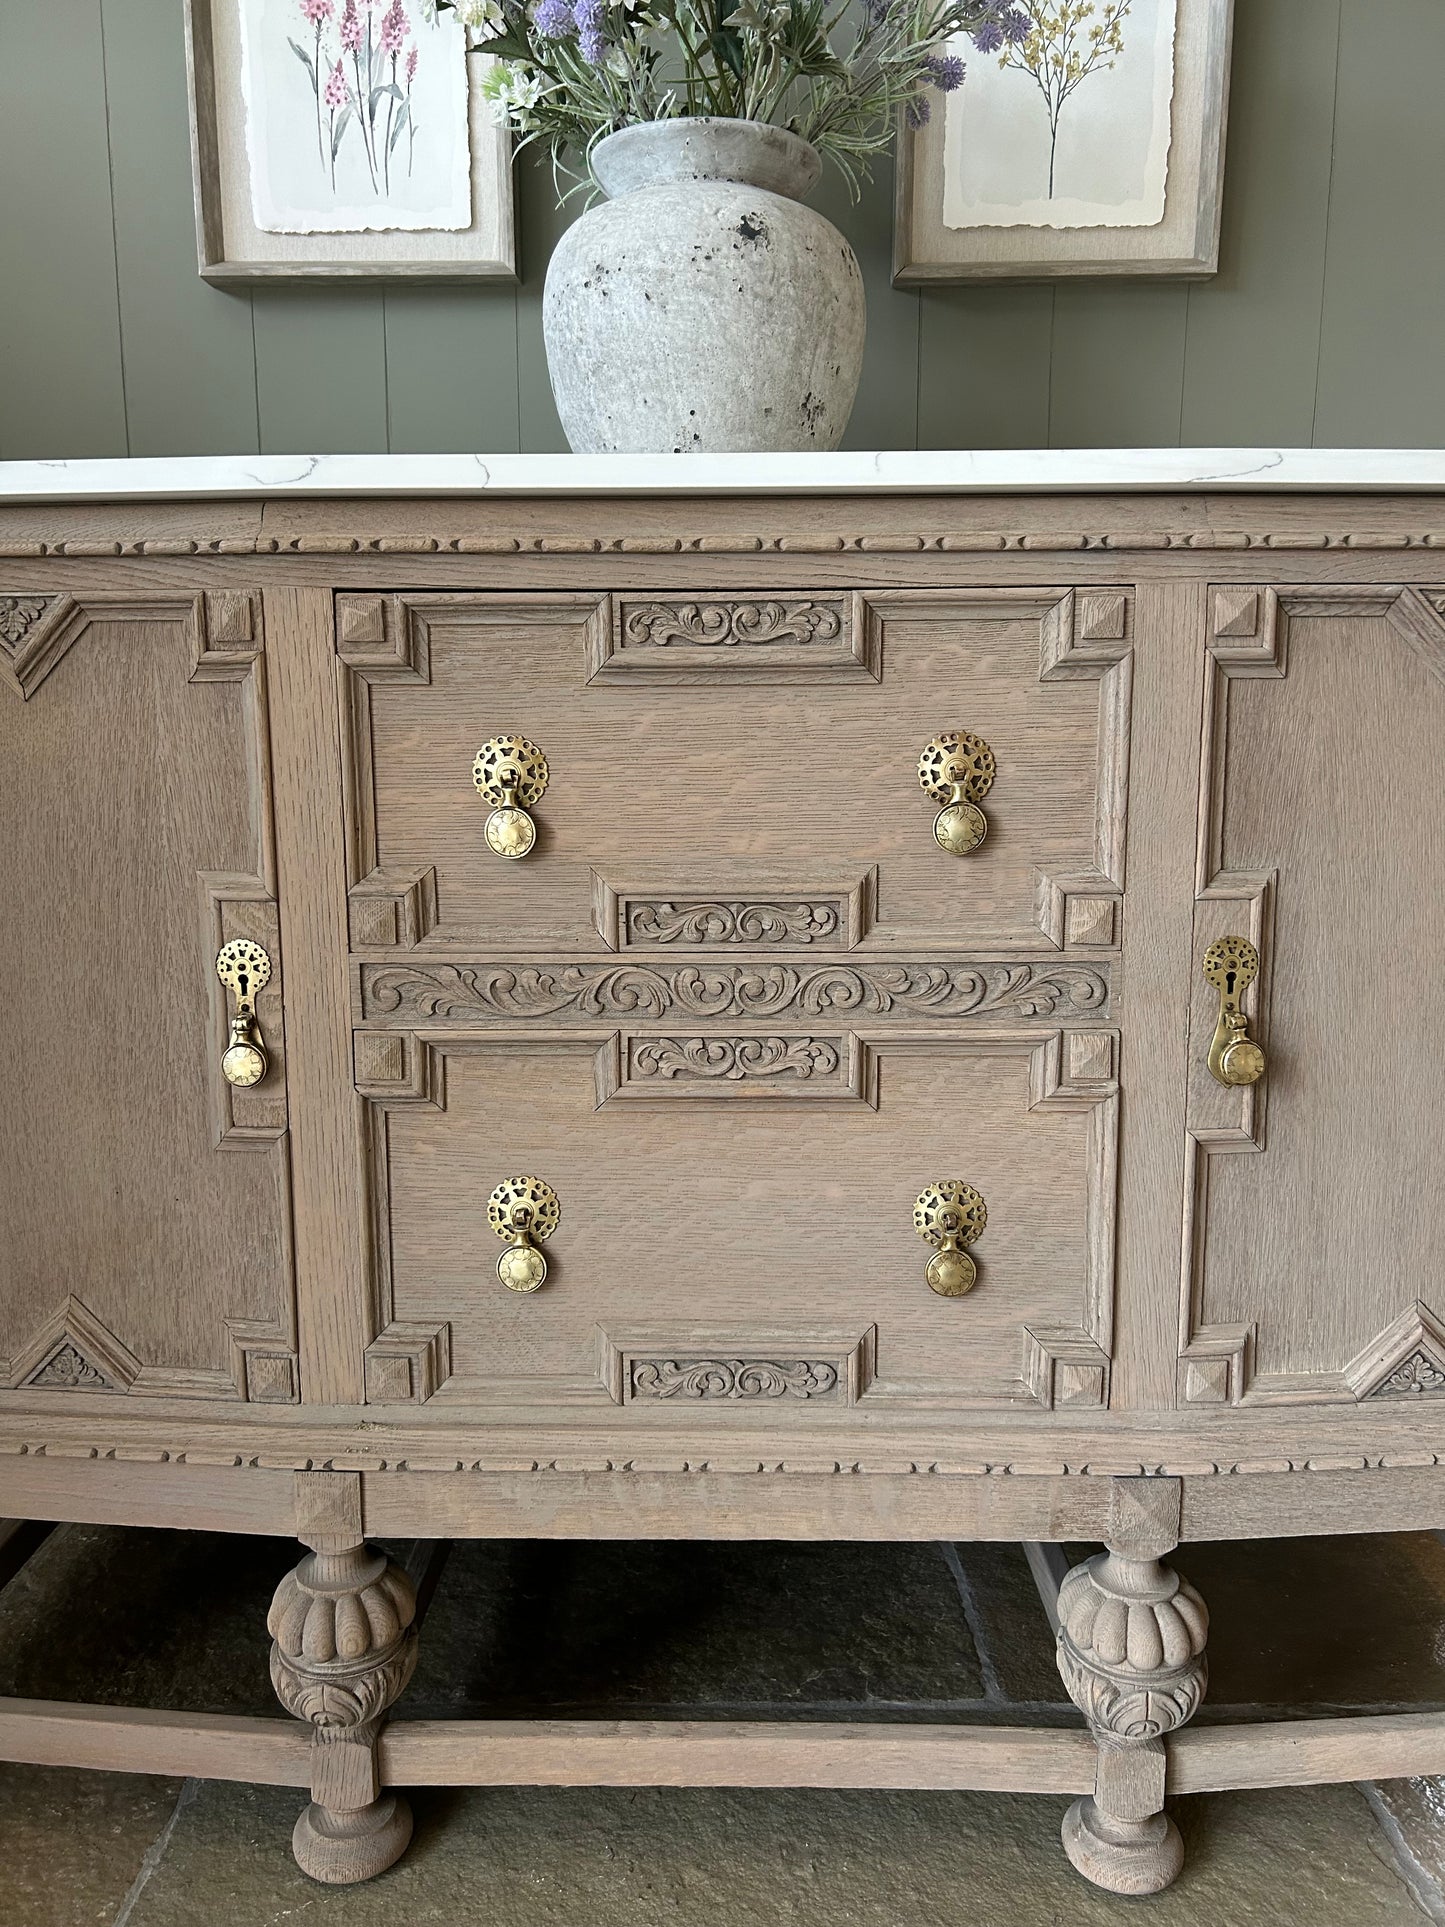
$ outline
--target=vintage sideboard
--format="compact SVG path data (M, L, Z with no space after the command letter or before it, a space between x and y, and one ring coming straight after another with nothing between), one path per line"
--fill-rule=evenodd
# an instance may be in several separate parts
M1445 1527L1445 1136L1438 1117L1445 1021L1429 983L1445 952L1445 458L1170 455L55 464L0 469L0 1514L295 1536L308 1548L269 1616L276 1719L0 1701L0 1758L266 1781L309 1789L296 1856L324 1881L374 1875L406 1847L405 1787L430 1783L979 1787L1075 1795L1063 1832L1073 1864L1108 1889L1153 1892L1180 1868L1171 1793L1445 1771L1445 1715L1189 1726L1206 1686L1206 1606L1166 1559L1190 1540ZM466 1536L1017 1540L1103 1544L1062 1581L1058 1654L1078 1726L406 1721L417 1634L413 1580L370 1541Z

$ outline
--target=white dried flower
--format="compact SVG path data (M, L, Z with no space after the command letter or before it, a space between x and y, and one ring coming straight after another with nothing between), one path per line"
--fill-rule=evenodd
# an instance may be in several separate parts
M532 111L553 88L539 71L521 62L498 62L482 80L482 91L491 108L494 124L529 132L533 118Z
M505 15L498 0L457 0L456 9L458 18L475 43L483 44L501 34L505 28Z

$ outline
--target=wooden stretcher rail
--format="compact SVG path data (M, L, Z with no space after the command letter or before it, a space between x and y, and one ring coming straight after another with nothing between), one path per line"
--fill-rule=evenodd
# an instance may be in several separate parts
M0 1760L37 1765L53 1765L109 1771L129 1771L301 1787L309 1785L312 1728L299 1720L194 1713L81 1703L0 1698Z
M1445 1774L1445 1712L1329 1718L1182 1729L1167 1739L1166 1792L1184 1793L1272 1786L1308 1785Z
M397 1720L382 1731L379 1764L383 1785L675 1786L964 1790L1078 1794L1094 1789L1096 1753L1092 1736L1083 1729L893 1723ZM0 1761L152 1773L303 1787L311 1781L312 1732L297 1720L0 1698ZM1167 1792L1177 1794L1268 1786L1321 1784L1445 1773L1445 1712L1189 1727L1167 1738Z
M1093 1790L1096 1747L1082 1729L859 1723L471 1721L394 1721L381 1736L381 1775L385 1784L811 1787L1016 1791L1075 1793Z

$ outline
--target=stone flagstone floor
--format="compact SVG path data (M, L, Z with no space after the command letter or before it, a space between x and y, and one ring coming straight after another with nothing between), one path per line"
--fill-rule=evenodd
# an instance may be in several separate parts
M1063 1800L1044 1797L844 1792L428 1789L414 1796L417 1839L399 1866L364 1888L322 1889L294 1868L288 1838L302 1795L294 1790L0 1766L0 1927L275 1927L296 1921L382 1927L1037 1927L1148 1920L1162 1927L1386 1927L1445 1918L1445 1823L1435 1782L1197 1796L1174 1805L1190 1857L1178 1885L1152 1902L1106 1897L1072 1875L1057 1843ZM413 1716L696 1717L1073 1720L1052 1665L1051 1636L1017 1547L474 1543L454 1547L423 1630L422 1659L402 1709ZM286 1542L75 1526L60 1528L0 1595L0 1694L271 1713L263 1623L270 1590L296 1553ZM1176 1559L1212 1605L1210 1718L1441 1706L1445 1642L1445 1547L1432 1535L1185 1548Z

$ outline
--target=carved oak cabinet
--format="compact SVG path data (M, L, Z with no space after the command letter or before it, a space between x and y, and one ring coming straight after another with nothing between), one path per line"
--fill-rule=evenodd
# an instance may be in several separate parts
M1445 501L1418 493L926 489L774 487L610 489L564 462L549 486L425 498L269 492L248 479L208 500L139 501L111 476L89 502L17 498L0 511L0 1048L0 1512L294 1535L309 1549L271 1611L272 1673L286 1717L263 1721L3 1702L0 1757L266 1780L310 1789L295 1851L319 1879L361 1879L395 1860L411 1831L401 1787L430 1782L917 1786L1072 1793L1064 1841L1076 1867L1121 1893L1163 1887L1182 1857L1166 1793L1445 1770L1445 1721L1435 1715L1188 1727L1205 1688L1206 1608L1164 1558L1191 1539L1445 1526L1445 1345L1438 1091L1445 1020L1428 984L1445 946ZM1060 1672L1086 1723L1075 1728L385 1721L415 1662L413 1580L369 1543L397 1535L1001 1539L1102 1542L1058 1593Z

